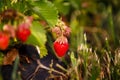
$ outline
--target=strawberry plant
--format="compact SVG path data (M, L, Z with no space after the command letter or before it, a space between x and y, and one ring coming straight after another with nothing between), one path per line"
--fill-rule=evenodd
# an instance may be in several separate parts
M52 3L48 1L31 1L33 0L25 1L16 1L12 0L14 1L6 1L8 2L6 3L11 5L7 5L6 4L4 1L1 2L1 15L1 23L0 28L1 26L1 31L5 31L10 37L10 43L7 45L12 45L12 46L17 43L22 42L29 44L31 44L35 46L38 46L41 52L40 56L42 57L46 55L47 53L47 49L45 48L45 44L47 40L46 32L47 30L43 29L48 26L50 28L54 27L56 24L58 20L58 15L57 11ZM42 20L47 23L47 25L43 27L41 23L39 22L42 21ZM47 14L48 12L43 12L45 11L49 11L49 13L51 14ZM24 5L21 3L23 3L27 6L22 6ZM7 7L8 8L5 8L5 4ZM30 11L28 10L31 9ZM49 7L49 10L48 9ZM43 39L40 39L41 38Z
M120 46L119 48L120 42L120 19L119 0L90 0L89 1L85 0L0 0L0 80L5 80L3 79L12 80L52 80L109 80L119 80L120 78Z
M35 49L37 49L39 53L38 57L36 59L39 57L40 58L42 58L48 54L47 48L46 47L47 37L46 33L50 31L58 22L58 12L54 5L50 1L42 0L32 1L34 0L25 0L17 1L13 0L9 1L4 1L2 0L0 3L0 40L0 54L3 55L0 60L1 61L0 63L4 66L5 64L5 66L9 65L13 66L13 62L15 62L17 67L19 67L15 61L17 60L17 56L22 57L21 59L20 57L20 61L23 60L27 61L27 63L30 63L31 59L29 57L28 59L28 54L30 55L35 53L33 53L29 54L29 53L22 55L24 53L21 53L21 46L24 45L31 45L35 47ZM17 72L15 71L17 70L13 70L13 75L15 76ZM45 25L44 25L40 22L42 21L46 23ZM11 77L12 80L16 78L17 77ZM26 57L23 57L24 56ZM24 58L26 59L23 59Z
M69 45L67 37L69 36L71 31L69 27L66 26L64 22L60 21L59 21L56 26L56 28L55 26L52 30L52 32L56 33L57 37L57 38L53 44L53 46L57 56L59 57L63 57L67 52L69 48Z

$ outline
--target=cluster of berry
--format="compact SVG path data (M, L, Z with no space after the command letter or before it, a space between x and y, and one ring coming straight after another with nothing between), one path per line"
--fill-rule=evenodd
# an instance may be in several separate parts
M58 25L57 23L56 28L55 26L52 30L53 33L54 31L57 35L58 36L53 45L55 51L57 56L59 57L63 57L68 50L69 46L68 39L66 38L70 35L71 29L67 26L66 25L63 21L58 21Z
M33 18L30 16L26 16L28 17L25 17L23 21L19 24L17 25L5 24L0 32L0 50L5 50L9 45L10 39L13 40L19 40L23 42L25 42L27 40L31 33L30 28Z

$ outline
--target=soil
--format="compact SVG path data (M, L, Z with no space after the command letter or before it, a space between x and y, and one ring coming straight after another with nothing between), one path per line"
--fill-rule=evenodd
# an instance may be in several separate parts
M62 67L66 68L65 64L61 61L53 54L51 54L49 53L46 57L42 58L39 57L39 54L35 46L26 44L23 44L16 48L18 51L19 55L19 59L20 59L17 71L18 74L19 72L22 79L23 80L60 80L60 76L61 77L66 80L69 80L66 78L64 78L64 75L58 73L54 71L53 70L50 74L50 70L48 70L48 68L51 69L53 69L59 72L65 73L65 72L61 70L61 69L56 66L57 63L61 65ZM1 67L2 72L3 80L12 80L12 73L14 66L13 67L14 62L14 60L12 64L6 64L2 65L2 69ZM50 68L50 64L52 65Z

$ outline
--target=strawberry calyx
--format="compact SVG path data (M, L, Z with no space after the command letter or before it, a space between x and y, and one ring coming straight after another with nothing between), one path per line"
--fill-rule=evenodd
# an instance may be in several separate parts
M63 36L58 37L55 42L59 42L61 44L68 43L68 41L66 37L62 35Z

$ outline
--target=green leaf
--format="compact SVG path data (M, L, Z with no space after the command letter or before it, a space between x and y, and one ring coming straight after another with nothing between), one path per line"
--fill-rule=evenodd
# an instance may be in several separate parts
M10 0L0 0L0 12L4 10L5 9L10 7Z
M11 7L16 10L22 13L26 13L24 12L28 10L27 7L27 2L24 0L20 0L22 1L19 1L15 3L11 4Z
M52 27L56 25L58 18L58 14L57 10L53 4L51 2L47 1L39 0L40 1L36 1L29 3L33 6L32 9L37 15L41 17L45 20L46 20L48 24Z
M53 2L61 14L62 13L64 15L65 15L69 14L70 8L70 2L65 1L67 2L64 1L64 0L54 0Z
M47 50L45 46L46 40L47 42L46 33L43 27L44 26L41 26L39 22L35 21L34 21L31 27L31 35L28 40L27 43L32 44L39 47L40 51L40 56L41 58L46 55L47 55Z

